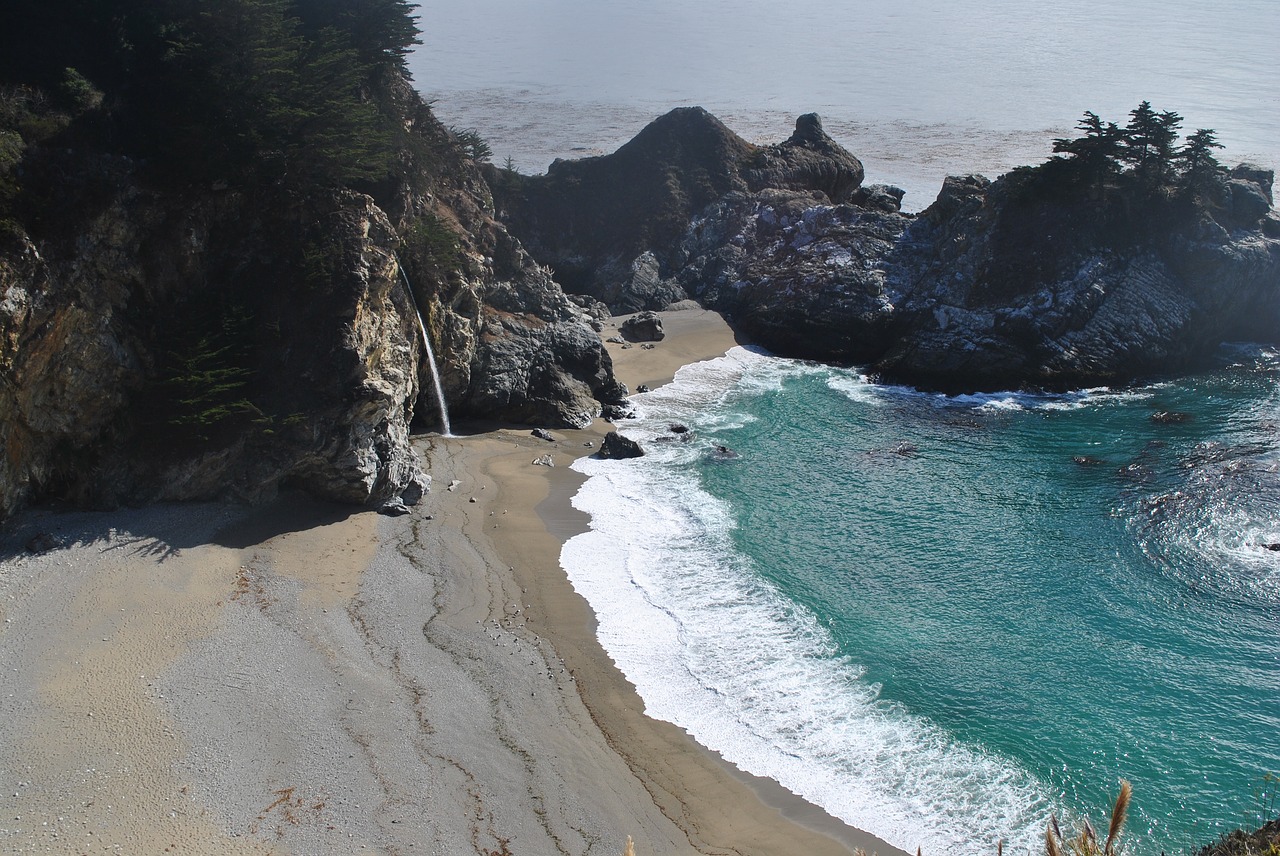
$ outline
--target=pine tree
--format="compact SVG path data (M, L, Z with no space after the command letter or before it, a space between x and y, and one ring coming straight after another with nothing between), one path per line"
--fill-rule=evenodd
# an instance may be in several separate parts
M1089 183L1099 183L1119 171L1123 144L1125 139L1124 132L1113 122L1104 123L1097 114L1087 110L1076 126L1077 130L1084 131L1084 136L1076 138L1059 138L1054 140L1053 152L1070 155L1069 163L1077 167L1081 176Z
M345 35L345 41L357 52L360 62L372 68L391 66L404 70L406 58L413 46L422 43L413 13L414 4L404 0L300 0L294 3L296 13L308 32L316 32L329 28L339 31Z
M1169 111L1157 113L1145 99L1130 113L1131 119L1124 132L1126 146L1124 157L1133 167L1140 180L1151 189L1166 183L1171 171L1182 117L1175 112Z
M1222 180L1225 169L1213 154L1213 149L1224 148L1217 140L1214 129L1199 129L1188 137L1184 146L1177 154L1177 161L1181 171L1183 188L1190 194L1203 200L1213 199L1221 192Z

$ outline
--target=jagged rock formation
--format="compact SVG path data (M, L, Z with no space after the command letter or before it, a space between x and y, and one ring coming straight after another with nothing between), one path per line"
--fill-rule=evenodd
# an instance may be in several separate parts
M577 268L571 281L624 308L651 304L683 292L729 314L740 331L781 354L870 365L885 378L948 391L1034 386L1059 388L1117 382L1194 367L1227 340L1275 341L1280 334L1280 221L1270 209L1272 172L1243 164L1195 199L1169 187L1150 189L1125 181L1093 188L1057 181L1044 170L1022 169L992 182L980 176L948 177L936 202L917 217L900 213L901 190L883 186L861 187L856 161L822 134L816 118L802 117L791 141L760 152L792 152L785 168L739 174L743 149L724 143L721 163L698 162L705 174L738 176L726 192L704 206L662 206L661 230L630 223L633 241L604 243L571 230L552 241L539 231L543 209L559 212L565 204L595 217L617 201L587 180L570 186L552 178L509 206L515 232L527 230L540 262ZM675 151L671 172L683 170L683 148L669 136L684 132L697 141L730 139L706 118L666 116L614 155L581 162L582 176L598 172L629 180L629 195L642 199L666 189L662 162L647 161L647 171L622 169L629 146L657 156ZM671 240L671 220L690 211L679 240ZM558 176L578 175L569 164L560 164ZM751 163L776 162L756 152Z
M865 174L861 163L825 135L817 115L802 116L792 137L781 144L761 148L745 141L701 107L675 108L646 127L631 141L611 155L574 161L556 160L544 176L513 176L492 168L488 172L502 220L540 262L551 266L566 289L599 298L617 314L660 308L688 297L674 276L681 235L694 215L729 192L748 192L771 188L819 191L836 203L848 199L859 187Z
M436 427L414 303L399 273L403 262L439 359L445 394L455 415L579 427L627 395L591 322L599 307L575 304L492 216L489 190L476 166L401 77L387 88L415 143L405 148L395 182L377 189L380 202L360 192L334 191L304 196L226 189L226 183L173 187L158 183L129 158L105 158L90 149L28 153L28 176L48 174L49 193L66 195L72 215L28 232L8 222L0 249L0 519L31 499L60 498L100 508L126 502L224 497L259 500L290 484L344 503L380 503L413 486L421 468L407 441L416 412L425 427Z

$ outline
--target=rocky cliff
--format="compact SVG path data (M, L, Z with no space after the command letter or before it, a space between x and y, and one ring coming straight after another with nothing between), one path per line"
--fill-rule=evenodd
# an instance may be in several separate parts
M675 108L646 127L635 138L611 155L574 161L556 160L544 176L520 176L490 168L489 175L502 220L540 262L551 267L567 289L603 300L616 313L660 308L688 297L676 277L680 240L692 217L727 194L775 188L820 192L828 199L843 203L860 187L864 172L861 162L826 136L816 115L801 116L793 136L780 144L762 147L748 143L701 107Z
M936 202L917 217L899 212L901 190L880 185L860 186L862 168L823 133L816 117L802 117L791 141L753 153L725 142L720 162L700 162L703 173L730 176L720 197L701 205L663 206L662 230L632 227L631 242L603 245L570 229L551 242L539 232L540 212L570 203L584 217L601 215L616 199L600 199L604 186L585 181L564 188L561 177L576 174L565 163L507 209L515 233L528 235L535 255L546 264L576 267L570 281L621 308L638 308L688 294L731 315L738 329L783 355L868 365L887 379L948 391L1105 384L1193 368L1228 340L1275 341L1280 334L1280 222L1270 210L1272 173L1251 165L1213 176L1194 196L1171 185L1147 186L1121 173L1093 184L1072 179L1065 167L1018 170L993 182L977 175L948 178ZM629 198L651 198L669 188L661 162L651 162L646 173L630 169L619 154L583 161L577 170L627 177ZM696 124L664 117L629 144L655 153L684 151L670 140L660 147L646 141L679 132L698 139L734 140L701 115ZM741 170L744 163L788 164L765 173ZM686 223L677 239L671 220ZM685 170L679 153L670 169ZM796 151L809 160L796 170Z
M91 134L69 147L32 146L19 164L28 197L39 200L5 222L0 249L0 518L31 500L60 499L99 508L127 502L225 497L258 500L289 484L329 499L381 504L420 478L420 467L407 442L412 424L439 429L416 314L419 306L437 352L446 398L456 415L552 425L582 425L626 395L588 316L493 218L490 193L474 161L400 77L381 94L401 116L409 135L393 177L364 193L340 189L300 192L217 180L193 185L161 180L136 159L103 153Z

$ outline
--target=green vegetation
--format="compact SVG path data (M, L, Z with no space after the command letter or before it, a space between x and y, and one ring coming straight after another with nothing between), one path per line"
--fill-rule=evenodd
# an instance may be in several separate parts
M1084 136L1054 140L1053 152L1067 157L1055 157L1038 169L1058 182L1100 188L1110 183L1156 195L1170 195L1179 191L1201 193L1218 183L1225 170L1211 152L1220 146L1212 129L1198 129L1181 148L1177 146L1183 118L1174 111L1157 112L1147 100L1131 111L1129 123L1123 129L1113 122L1105 122L1095 113L1087 110L1077 126Z
M420 216L403 236L401 258L406 265L409 277L416 285L431 282L444 283L456 277L462 270L465 260L458 234L444 221L435 215L427 213Z
M492 150L486 140L474 129L459 129L450 127L450 131L454 136L465 156L478 162L488 161L492 156Z
M202 445L219 439L230 430L238 429L261 414L249 399L248 392L253 376L253 317L243 306L235 303L194 312L188 323L175 327L170 334L168 344L160 354L161 365L148 393L149 436L180 448L189 444Z
M0 88L49 94L66 116L100 113L95 132L77 137L112 154L141 159L171 181L220 181L247 189L280 188L293 191L376 183L389 175L396 141L405 134L402 122L375 97L390 71L402 71L408 50L419 40L408 0L225 0L213 4L191 0L130 0L109 4L83 0L53 4L19 0L0 23ZM11 115L0 115L0 135L16 131ZM41 133L72 133L65 125Z
M1004 196L991 232L992 256L983 275L980 297L996 303L1034 290L1044 283L1070 274L1080 259L1105 248L1123 252L1137 245L1160 245L1172 235L1185 234L1205 217L1217 220L1227 229L1233 228L1227 172L1213 152L1221 148L1212 129L1198 129L1179 145L1182 117L1173 111L1157 111L1145 100L1134 109L1123 127L1087 110L1076 126L1081 135L1054 140L1052 157L1040 166L1015 168L1000 181L995 192Z

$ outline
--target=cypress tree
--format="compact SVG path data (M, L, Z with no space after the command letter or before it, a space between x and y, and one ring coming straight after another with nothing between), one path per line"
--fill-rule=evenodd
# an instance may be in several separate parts
M1059 138L1054 140L1053 152L1071 156L1068 163L1072 164L1086 182L1097 185L1120 170L1119 162L1125 137L1123 131L1113 122L1103 122L1097 114L1087 110L1075 127L1085 134L1077 138Z

